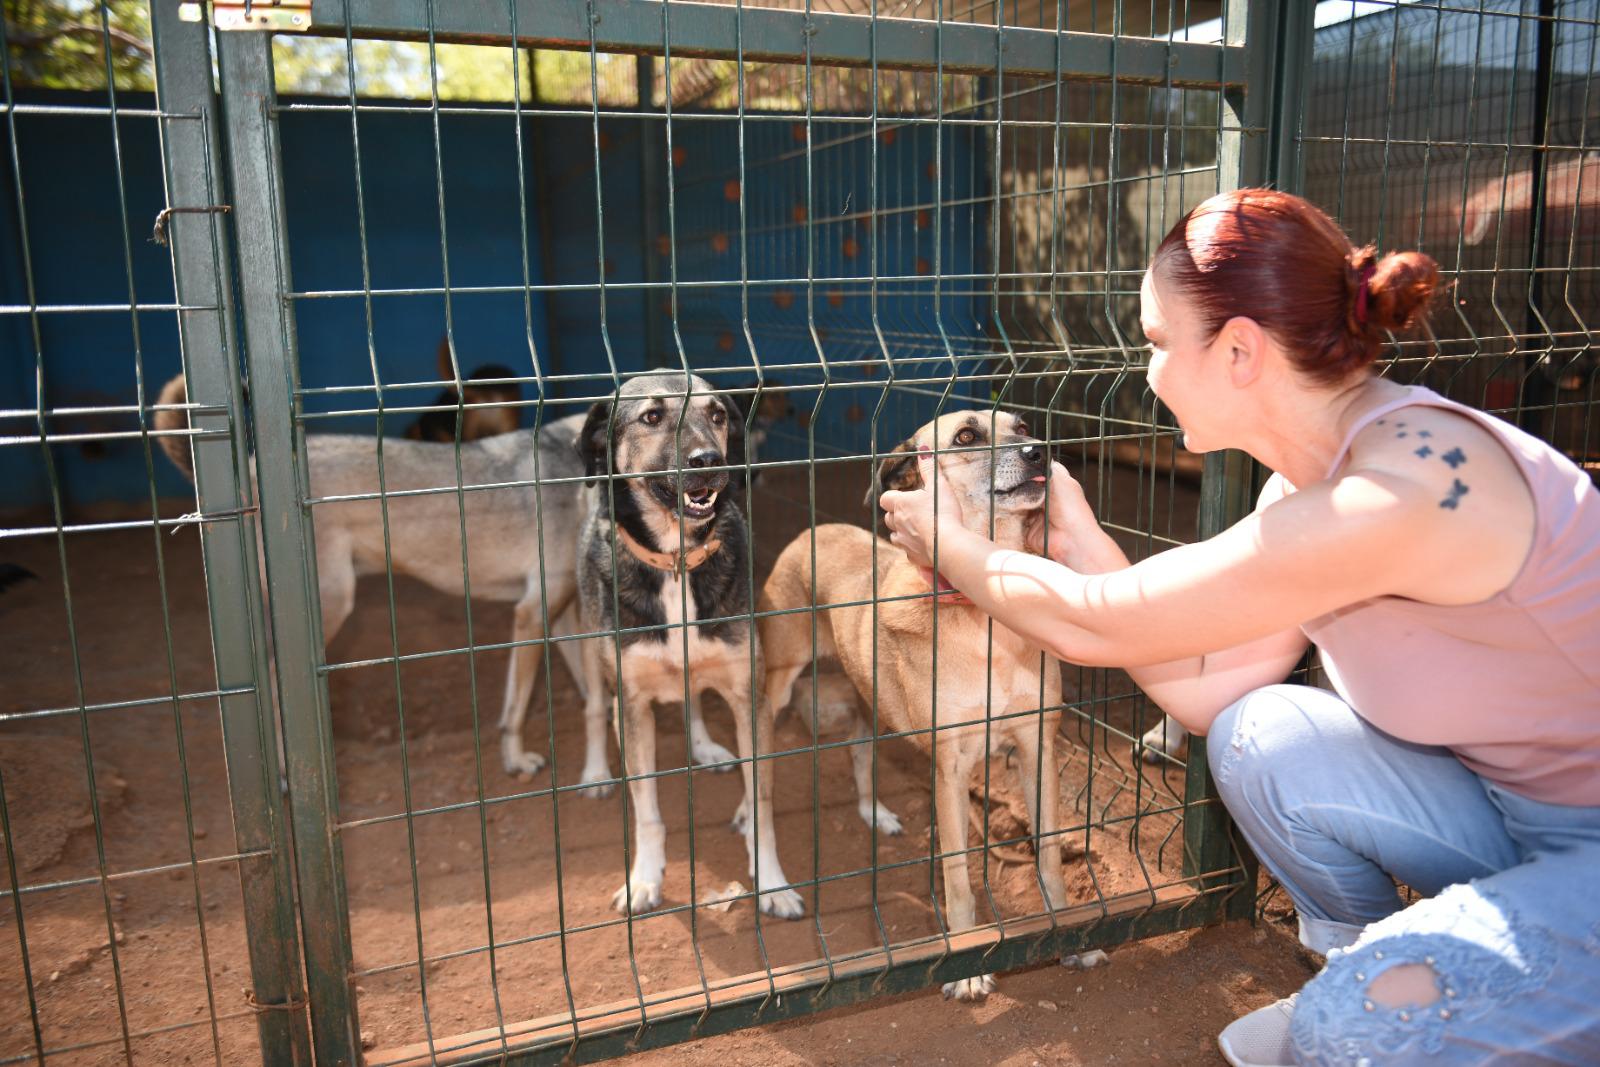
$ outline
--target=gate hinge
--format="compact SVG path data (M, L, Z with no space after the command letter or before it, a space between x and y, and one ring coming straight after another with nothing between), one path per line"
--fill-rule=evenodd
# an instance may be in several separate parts
M212 24L217 30L250 30L274 32L306 32L311 24L311 0L210 0ZM197 22L203 20L203 4L195 0L186 0L180 6L180 19Z

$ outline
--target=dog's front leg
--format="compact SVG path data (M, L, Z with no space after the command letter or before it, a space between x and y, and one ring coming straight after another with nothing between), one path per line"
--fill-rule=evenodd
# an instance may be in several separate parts
M791 888L781 867L776 846L773 812L773 779L775 764L764 760L758 767L755 756L771 750L772 714L764 699L751 691L748 686L735 684L723 695L734 712L741 770L745 787L743 830L750 862L750 874L756 885L761 910L774 916L793 919L804 914L804 904L800 895Z
M1036 853L1044 900L1048 909L1057 910L1067 906L1067 891L1062 871L1062 842L1059 819L1060 790L1054 753L1054 737L1059 723L1048 717L1039 725L1028 719L1015 720L1018 724L1015 753L1018 788L1024 793L1031 827L1037 837Z
M937 763L935 804L948 933L957 933L975 926L975 903L970 884L966 851L969 818L967 784L975 761L962 751L962 740L959 734L950 733L940 738ZM991 975L979 975L943 984L944 996L964 1000L982 999L996 987Z
M619 912L637 914L659 906L662 898L661 889L665 865L665 825L660 815L656 771L656 742L653 706L647 698L636 696L630 699L626 693L619 691L615 718L619 747L633 809L634 835L634 854L628 881L613 895L612 907Z

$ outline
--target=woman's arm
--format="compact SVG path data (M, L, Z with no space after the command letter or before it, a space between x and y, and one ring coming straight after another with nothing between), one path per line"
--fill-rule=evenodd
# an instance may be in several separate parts
M1221 652L1129 669L1128 673L1155 704L1193 733L1204 735L1217 715L1251 691L1283 682L1303 657L1310 643L1298 626Z
M1205 734L1217 714L1245 695L1264 686L1284 681L1304 655L1310 643L1298 625L1247 644L1218 652L1132 668L1127 673L1155 704L1193 733ZM1058 463L1053 465L1047 519L1030 539L1030 547L1043 552L1059 564L1083 574L1102 574L1130 567L1126 554L1096 521L1080 487Z
M1084 574L1030 554L1003 549L942 515L937 530L938 567L948 581L1003 624L1069 662L1138 668L1253 644L1295 629L1304 621L1372 596L1404 592L1409 582L1438 564L1426 551L1428 514L1438 506L1416 483L1379 472L1354 474L1297 492L1205 542L1174 548L1129 567L1103 574ZM893 540L916 562L931 563L934 533L930 491L883 494ZM930 460L923 460L925 484L933 486L942 480Z

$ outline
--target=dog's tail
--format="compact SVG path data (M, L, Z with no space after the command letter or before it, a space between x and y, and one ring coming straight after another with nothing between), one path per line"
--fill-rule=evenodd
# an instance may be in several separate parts
M153 416L153 427L162 434L155 439L172 462L192 482L194 478L193 460L189 442L186 437L173 435L175 431L183 431L189 429L189 420L187 411L157 410ZM158 397L158 405L183 405L187 403L186 384L184 376L180 373L165 384Z
M452 381L455 377L455 371L452 366L449 339L446 335L441 337L436 353L438 373L442 381Z

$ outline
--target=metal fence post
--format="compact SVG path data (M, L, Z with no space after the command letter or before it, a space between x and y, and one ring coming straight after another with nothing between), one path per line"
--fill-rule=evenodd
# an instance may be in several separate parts
M286 819L281 800L276 726L271 697L254 522L247 517L250 503L248 437L234 344L233 293L218 134L219 126L206 25L178 20L178 0L156 0L151 11L167 196L169 234L189 402L216 410L191 415L197 498L201 514L233 512L234 523L200 524L218 690L252 690L219 699L236 840L240 852L261 854L239 863L254 1001L266 1008L257 1018L262 1058L265 1063L311 1064L293 900Z
M1265 0L1229 0L1225 9L1225 45L1245 47L1246 73L1244 84L1223 89L1221 139L1217 150L1220 190L1270 184L1292 191L1299 183L1299 131L1308 81L1315 0L1292 0L1282 4ZM1229 918L1253 917L1256 862L1246 846L1231 833L1231 823L1218 798L1209 771L1204 738L1194 737L1190 742L1184 802L1193 806L1185 823L1185 875L1198 875L1232 868L1235 851L1243 868L1238 880L1245 890L1230 897L1225 911ZM1243 452L1225 451L1205 455L1198 532L1201 538L1213 537L1253 510L1257 465ZM1210 880L1210 886L1222 886L1235 879L1233 875Z
M296 867L314 1042L318 1067L353 1064L359 1061L357 1013L348 978L351 954L341 847L337 834L333 743L325 678L320 674L323 646L311 517L302 505L307 489L302 434L295 421L297 373L294 318L286 295L291 291L270 35L251 30L218 34L222 90L242 294L243 333L248 359L271 627L294 832Z

